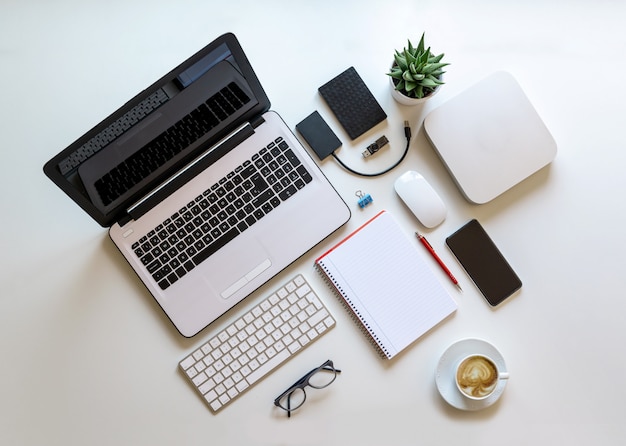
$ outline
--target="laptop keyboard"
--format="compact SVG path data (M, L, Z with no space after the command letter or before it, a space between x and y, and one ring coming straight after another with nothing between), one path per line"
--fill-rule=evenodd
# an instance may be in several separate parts
M235 322L203 344L178 364L180 368L210 407L212 411L216 412L302 349L318 339L335 325L335 321L327 309L302 275L297 275L263 300L251 310L236 318Z
M166 289L218 250L292 196L312 181L312 177L283 138L279 137L232 171L133 244L132 248L162 290Z
M192 144L244 106L250 99L235 83L231 82L201 105L181 119L131 156L98 179L94 185L105 207L114 201Z

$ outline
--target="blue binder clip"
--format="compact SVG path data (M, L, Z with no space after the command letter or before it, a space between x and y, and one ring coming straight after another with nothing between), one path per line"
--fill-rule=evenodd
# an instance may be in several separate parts
M354 194L359 198L358 203L359 207L362 208L366 207L368 205L374 201L370 195L371 194L364 194L359 190Z

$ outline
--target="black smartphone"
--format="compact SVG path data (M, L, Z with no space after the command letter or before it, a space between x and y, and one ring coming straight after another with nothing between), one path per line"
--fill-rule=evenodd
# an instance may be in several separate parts
M459 262L491 306L496 306L521 288L522 282L495 244L478 221L473 219L447 238L446 243Z

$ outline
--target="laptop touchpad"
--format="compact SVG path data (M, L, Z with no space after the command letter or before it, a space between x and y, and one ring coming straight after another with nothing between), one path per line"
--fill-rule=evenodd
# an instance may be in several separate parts
M202 265L203 277L215 294L227 300L241 289L272 266L271 255L263 244L255 236L247 231L238 236L203 262Z
M265 259L242 277L226 289L221 292L221 296L226 299L230 297L244 286L249 282L258 276L266 270L271 266L271 262L269 258Z

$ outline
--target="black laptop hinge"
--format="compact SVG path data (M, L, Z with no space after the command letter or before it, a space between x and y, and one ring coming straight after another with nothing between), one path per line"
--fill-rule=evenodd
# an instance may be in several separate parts
M122 227L129 223L132 219L132 218L129 213L125 213L118 221L119 226Z
M259 115L259 116L250 121L250 123L254 129L258 128L259 126L265 122L265 120L262 115Z

